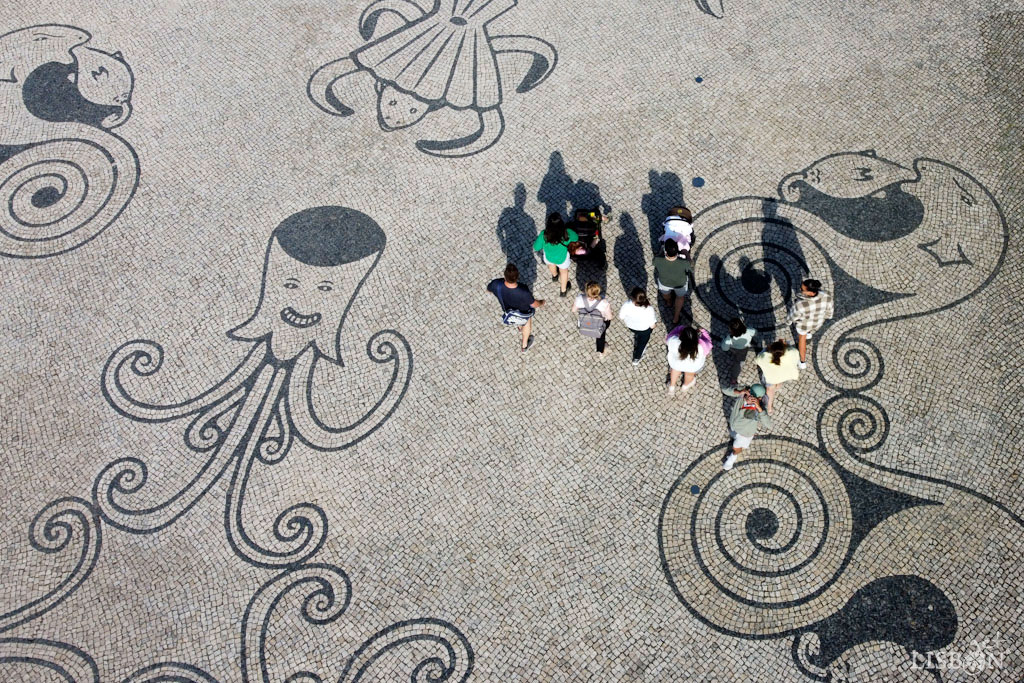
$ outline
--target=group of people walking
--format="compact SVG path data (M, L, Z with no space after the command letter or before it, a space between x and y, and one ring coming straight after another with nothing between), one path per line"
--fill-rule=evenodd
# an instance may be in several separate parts
M730 366L730 381L720 388L725 395L735 398L729 416L732 449L722 466L731 470L738 456L750 445L759 428L770 429L775 399L780 385L798 379L800 371L806 368L807 341L834 315L833 299L816 279L805 279L789 308L787 322L795 327L796 348L779 338L765 344L756 330L748 328L739 317L728 322L728 335L720 343ZM689 252L694 241L691 213L683 206L672 207L663 223L662 254L654 258L655 284L673 320L666 338L668 372L667 391L672 396L691 391L714 348L710 332L679 322L693 285L693 267ZM552 213L533 246L548 268L553 283L558 283L559 296L566 299L572 286L567 275L572 261L593 260L604 268L606 248L601 229L605 218L598 209L577 211L573 220L567 224L559 213ZM502 307L502 323L520 329L522 353L528 351L534 343L533 316L547 301L535 298L527 286L519 281L520 271L514 263L507 263L502 277L492 280L487 287ZM581 335L595 340L596 352L603 357L608 349L607 334L614 317L611 306L598 281L587 282L569 307ZM633 336L632 365L640 364L659 320L655 309L643 288L634 287L617 315ZM761 379L760 383L739 384L740 371L752 349Z

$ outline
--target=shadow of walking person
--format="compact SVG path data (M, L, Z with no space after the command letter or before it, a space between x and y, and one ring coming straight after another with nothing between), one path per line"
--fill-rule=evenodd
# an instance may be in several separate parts
M566 170L563 155L558 150L550 154L548 169L538 188L537 199L546 205L545 216L558 212L567 220L571 220L571 216L567 214L567 207L574 190L574 184L573 180Z
M652 168L649 172L649 182L650 192L643 196L641 208L647 219L652 253L657 254L661 253L660 245L658 239L663 233L663 224L669 210L674 206L685 206L682 182L678 175L672 172L666 172L660 173Z
M752 309L751 302L742 292L744 287L744 275L750 268L750 260L744 257L740 259L739 277L733 275L718 255L712 255L709 259L710 279L697 287L696 294L705 304L712 301L728 302L726 307L718 307L711 311L711 333L714 343L712 355L719 387L729 386L737 382L740 376L739 360L731 351L721 347L722 340L729 336L728 321L734 317L747 320ZM721 404L723 414L728 421L733 400L723 394ZM719 291L712 292L712 287Z
M619 274L620 283L624 294L628 296L633 287L639 287L647 291L648 283L647 265L643 248L634 220L629 212L623 212L620 216L619 221L621 233L615 240L613 251L613 263ZM647 292L649 297L656 297L656 293Z
M783 339L788 343L794 343L786 329L785 322L792 299L799 290L803 280L810 277L809 268L794 227L790 221L779 216L777 200L765 199L762 203L763 226L761 235L763 279L759 281L754 280L751 284L763 288L767 293L768 301L765 306L762 341L765 346L775 339Z
M521 282L532 288L535 282L537 273L537 262L532 250L532 246L538 234L536 223L525 211L527 192L524 183L518 183L515 188L513 206L504 208L499 216L496 228L497 237L507 261L515 264L519 269Z

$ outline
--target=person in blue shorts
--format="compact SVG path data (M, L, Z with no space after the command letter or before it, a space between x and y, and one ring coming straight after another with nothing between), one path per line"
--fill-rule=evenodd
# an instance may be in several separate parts
M495 295L502 307L502 321L505 325L518 327L521 333L522 339L521 349L524 353L533 345L534 339L532 332L532 318L537 308L544 306L545 300L535 300L530 290L524 285L518 283L519 277L519 270L513 263L508 263L505 268L503 277L492 280L487 286L487 291Z

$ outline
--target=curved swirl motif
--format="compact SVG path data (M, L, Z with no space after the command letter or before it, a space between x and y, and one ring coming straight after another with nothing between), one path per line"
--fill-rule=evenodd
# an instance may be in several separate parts
M55 138L28 147L0 164L0 254L20 258L36 258L61 254L89 242L116 220L131 200L137 187L139 175L138 159L133 149L116 135L82 125L66 123L54 129Z
M312 504L299 504L291 506L278 515L273 528L275 540L284 549L271 549L263 547L248 534L244 526L243 505L247 486L253 463L266 450L276 450L274 462L280 461L287 452L282 450L285 441L277 439L267 440L267 431L275 420L274 414L278 407L278 398L286 378L287 371L277 369L267 390L259 389L254 394L265 397L254 422L262 432L257 439L248 439L238 458L226 502L225 521L229 541L236 553L254 564L267 567L281 567L300 562L316 553L326 540L327 522L326 515L320 507ZM247 423L252 419L245 416Z
M288 390L289 413L299 438L308 445L319 450L331 450L349 447L363 440L383 424L394 412L407 391L413 368L411 348L403 336L395 330L382 330L373 335L367 342L367 354L372 361L379 364L392 363L393 367L390 379L383 395L358 421L343 427L327 426L317 415L313 407L313 376L319 356L311 352L304 353L296 361L296 365Z
M95 508L87 501L74 497L66 497L51 502L32 519L29 531L30 546L39 551L50 554L59 553L71 547L78 551L74 566L58 584L41 596L30 601L15 609L0 615L0 632L4 632L29 621L52 609L75 591L94 569L101 546L101 529L99 516Z
M706 235L693 250L694 278L699 284L694 300L693 315L695 323L721 336L729 319L739 316L745 319L748 325L765 335L781 337L787 334L787 308L801 281L812 274L822 280L827 289L831 289L831 269L828 258L813 234L825 227L816 219L771 200L756 198L737 198L712 207L695 217L695 229ZM793 227L797 221L804 227Z
M65 643L41 639L9 638L0 638L0 667L7 665L35 666L46 671L46 680L52 680L55 675L68 683L99 683L98 667L92 657L78 648Z
M267 348L265 343L255 344L235 369L223 380L194 398L172 404L158 404L136 399L124 386L123 377L126 370L137 377L148 377L157 373L162 366L164 354L162 346L149 340L133 340L124 344L112 353L104 367L101 380L101 389L108 403L123 416L142 422L160 422L178 419L220 404L250 381L262 364L266 362Z
M218 683L217 679L208 673L190 664L175 662L163 662L150 665L130 675L122 683Z
M139 181L139 163L135 151L121 138L108 131L129 119L134 76L119 53L109 53L87 46L92 36L78 28L60 25L40 25L0 34L0 106L8 116L0 137L0 255L21 258L38 258L64 253L89 242L115 221L132 199ZM88 78L93 73L103 73L104 79Z
M806 603L823 595L844 570L852 547L852 510L842 479L832 463L802 442L765 438L755 457L739 461L732 472L723 472L718 456L724 447L709 450L676 481L663 504L659 527L659 540L663 569L677 595L698 618L725 632L746 637L776 637L798 631L813 621L815 611L807 609Z
M260 587L248 604L242 621L241 656L242 677L244 681L258 680L265 682L272 680L268 670L265 656L268 633L272 618L280 604L289 593L305 591L300 615L303 620L310 624L321 625L333 622L345 612L351 600L351 583L346 573L341 569L330 564L316 563L299 567L278 575ZM321 680L310 672L299 672L288 677L288 681L307 680Z
M437 647L439 654L422 657L409 674L409 680L413 683L464 683L472 673L474 658L472 647L463 634L453 625L446 621L434 619L414 619L394 624L379 632L362 644L349 660L340 678L340 683L359 683L378 661L390 651L416 644L420 645L429 644Z

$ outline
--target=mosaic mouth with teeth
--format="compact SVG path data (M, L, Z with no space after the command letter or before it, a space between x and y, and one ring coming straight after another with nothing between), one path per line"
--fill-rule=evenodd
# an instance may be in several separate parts
M283 321L292 326L298 328L307 328L315 325L319 323L322 317L320 313L313 313L309 315L304 315L296 311L290 307L286 307L280 311L280 316Z

